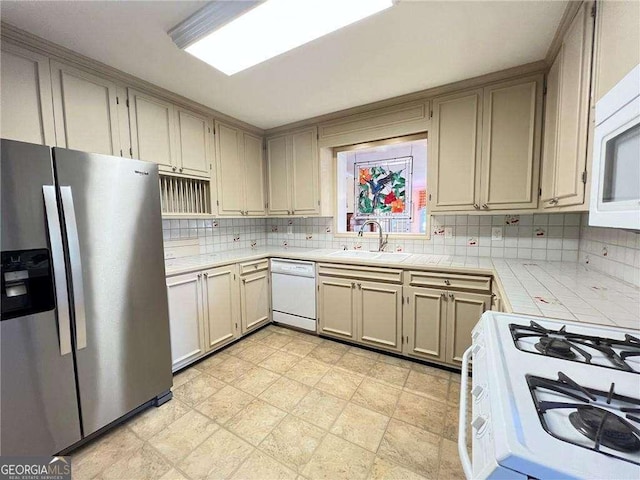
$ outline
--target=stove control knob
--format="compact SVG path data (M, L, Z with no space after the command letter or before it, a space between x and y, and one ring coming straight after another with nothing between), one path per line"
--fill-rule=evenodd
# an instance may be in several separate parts
M484 393L484 389L482 386L478 385L474 387L471 392L473 396L476 400L479 400L483 394Z
M486 427L487 421L486 417L481 416L477 416L471 423L472 428L473 428L477 435L481 435L484 431Z

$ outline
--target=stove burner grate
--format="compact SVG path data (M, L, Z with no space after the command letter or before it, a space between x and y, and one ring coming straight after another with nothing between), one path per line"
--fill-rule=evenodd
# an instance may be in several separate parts
M640 374L640 371L635 370L625 359L640 356L640 339L627 334L623 340L572 333L567 331L565 325L558 330L547 329L532 320L529 325L510 324L509 328L516 348L525 352L553 357L608 368L626 371ZM520 341L526 338L537 338L538 342L534 346L536 351L524 349ZM596 352L608 360L609 364L592 363L592 352Z
M607 392L583 387L562 372L558 372L558 379L554 380L532 375L525 375L535 407L544 430L555 438L577 446L639 465L638 461L624 456L640 452L640 399L628 397L615 393L615 386L613 382ZM571 438L565 438L562 431L554 431L547 423L545 415L549 410L572 410L568 415L569 424L587 438L593 441L593 446L586 445ZM538 395L545 391L562 395L568 401L551 401L541 400ZM608 410L598 405L607 405ZM603 446L611 450L602 450Z
M563 339L547 337L541 337L538 343L534 344L536 349L543 354L559 358L568 359L576 359L576 354L572 351L572 347L570 343Z
M587 407L585 408L579 408L574 412L570 413L569 418L572 425L581 433L590 439L595 441L599 440L602 445L615 450L623 452L635 452L640 451L640 441L628 423L624 422L615 415L604 410L594 407Z

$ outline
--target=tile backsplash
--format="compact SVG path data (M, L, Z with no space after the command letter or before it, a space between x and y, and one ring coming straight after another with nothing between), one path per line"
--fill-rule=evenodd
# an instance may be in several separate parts
M616 229L588 227L588 214L572 213L475 216L471 215L433 215L430 226L431 236L429 240L394 238L390 239L386 250L428 254L561 261L577 261L640 287L640 233ZM165 241L165 252L171 251L172 241L197 240L200 255L233 249L269 246L282 246L320 248L377 249L378 238L362 238L335 236L333 217L296 218L265 218L163 219L163 237Z
M172 241L198 239L201 254L213 253L219 251L264 246L266 245L265 224L266 219L262 218L240 219L217 218L213 219L163 219L163 239L165 243L165 255L172 245Z
M608 228L592 227L588 225L588 214L583 214L581 225L579 252L579 261L588 265L611 276L640 287L640 231L636 231Z
M503 215L483 216L461 215L433 216L431 224L431 238L427 240L393 238L389 240L387 251L404 251L414 253L441 254L506 258L577 261L578 255L581 214L531 214L529 215ZM330 216L320 218L266 219L267 245L282 246L286 242L288 246L322 248L348 248L377 249L378 238L360 238L333 236L333 220ZM492 229L499 229L500 239L492 239Z

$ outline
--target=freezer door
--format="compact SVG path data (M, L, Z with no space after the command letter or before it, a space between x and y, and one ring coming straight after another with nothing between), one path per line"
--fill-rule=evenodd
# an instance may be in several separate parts
M172 382L168 310L165 277L158 173L156 164L134 160L54 148L53 155L61 196L68 250L68 265L72 294L72 309L81 412L84 434L88 435L171 388Z
M69 312L62 241L54 188L50 148L41 146L5 140L0 141L0 183L2 271L1 276L2 317L0 323L0 455L52 455L80 440L81 436L70 334Z

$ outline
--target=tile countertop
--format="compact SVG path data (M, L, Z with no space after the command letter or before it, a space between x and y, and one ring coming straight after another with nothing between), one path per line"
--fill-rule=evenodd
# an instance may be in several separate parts
M411 254L402 260L392 261L388 258L379 260L327 256L337 250L285 247L264 247L255 249L242 249L203 255L169 259L165 261L166 275L174 275L239 262L255 260L267 257L275 257L374 266L383 266L407 269L413 268L439 271L443 270L467 273L493 274L503 294L506 310L515 313L616 326L640 330L640 289L575 262L559 262L478 257L459 257L448 255Z

